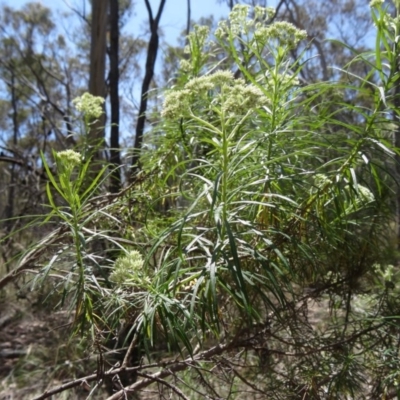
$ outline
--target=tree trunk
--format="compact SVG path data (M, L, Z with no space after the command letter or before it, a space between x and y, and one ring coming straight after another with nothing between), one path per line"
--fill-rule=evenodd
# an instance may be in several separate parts
M110 7L109 19L110 25L110 42L109 55L110 65L109 82L110 94L111 116L110 145L110 161L113 165L114 170L112 171L111 178L110 191L114 193L118 192L121 187L121 175L120 164L121 166L119 139L119 55L119 1L114 1L110 0Z
M166 0L160 0L158 12L156 18L153 18L151 7L149 0L145 0L145 1L149 16L149 22L151 34L150 40L148 46L146 65L145 74L142 85L140 106L139 109L139 114L136 129L136 134L135 138L133 160L132 158L133 172L135 173L140 169L139 165L140 152L142 144L145 126L149 87L154 75L154 71L157 55L159 44L159 38L158 31L159 23Z
M191 26L191 0L187 0L187 15L186 32L186 36L188 36L190 32Z
M105 97L106 93L105 74L106 38L107 22L108 0L92 0L91 42L90 55L90 66L89 89L89 93L95 96ZM104 145L104 138L105 114L100 119L91 126L90 135L89 133L88 141L92 154L98 158L100 158L100 149L102 149Z

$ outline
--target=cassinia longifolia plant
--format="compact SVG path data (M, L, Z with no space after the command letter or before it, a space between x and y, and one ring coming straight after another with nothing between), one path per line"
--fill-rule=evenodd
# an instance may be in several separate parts
M307 33L286 22L274 21L274 9L236 5L226 21L221 21L215 32L197 25L190 34L178 75L163 94L163 106L153 130L145 134L141 179L109 201L96 197L106 169L102 169L91 185L83 184L90 162L71 150L54 154L56 173L42 157L50 180L47 190L51 210L47 219L56 218L63 226L59 249L42 270L42 276L53 276L64 301L74 306L76 327L92 339L108 341L123 320L130 329L129 355L136 349L146 350L137 368L139 380L126 389L134 392L154 382L184 398L239 398L245 389L253 399L327 398L381 398L391 391L399 392L398 315L400 311L397 269L390 250L398 149L392 143L399 130L396 107L399 17L392 17L382 1L372 1L371 10L377 33L375 53L355 54L352 62L339 72L337 81L310 83L301 79L302 66L306 63ZM85 95L75 102L90 130L90 121L102 113L102 101ZM357 62L365 64L366 76L356 76L350 67ZM106 243L103 251L97 250L97 243ZM123 389L109 399L125 395ZM168 350L175 357L163 359Z

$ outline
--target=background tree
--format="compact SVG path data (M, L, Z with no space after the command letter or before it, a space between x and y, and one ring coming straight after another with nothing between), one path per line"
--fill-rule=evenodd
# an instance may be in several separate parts
M119 27L120 23L119 18L119 1L111 1L109 7L110 41L109 49L110 71L109 75L110 97L111 126L110 131L110 162L114 165L114 170L112 174L110 190L113 192L118 192L121 188L121 173L120 169L121 161L120 153L119 130L120 119L119 114L120 109L119 94Z
M92 0L92 7L91 30L90 50L89 85L89 93L95 96L99 96L105 99L106 93L106 84L105 80L106 68L106 49L107 45L106 40L107 27L111 21L107 22L109 0ZM89 142L92 147L101 149L104 145L105 114L103 114L103 118L94 123L90 132Z
M86 70L73 52L68 52L66 39L57 32L51 11L47 8L36 4L28 4L18 11L4 5L2 11L2 29L0 33L4 51L0 67L1 71L4 120L1 137L1 166L4 182L0 212L6 220L4 224L6 235L18 230L28 222L27 215L35 215L43 212L43 190L42 181L44 176L40 160L40 152L47 154L51 148L62 149L74 145L75 139L71 134L71 101L76 89L70 84L73 80L78 86ZM3 257L6 263L15 255L18 247L24 246L24 242L16 236L7 240L7 245L2 246Z
M148 44L146 60L145 72L142 84L139 111L136 126L136 130L132 161L133 166L137 171L138 164L145 126L149 89L153 78L159 45L159 27L160 21L166 1L167 0L160 0L156 16L154 17L151 5L149 1L145 0L145 2L148 14L150 31L150 38Z

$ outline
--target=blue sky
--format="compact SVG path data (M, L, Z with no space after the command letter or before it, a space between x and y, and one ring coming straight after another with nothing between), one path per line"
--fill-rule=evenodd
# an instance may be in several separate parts
M161 26L166 35L167 42L175 41L186 24L187 0L167 0L165 6L161 21ZM217 4L217 0L191 0L191 6L192 10L191 13L192 19L196 20L203 16L213 15L217 20L223 16L227 16L229 11L227 6L223 4ZM134 10L134 14L131 19L130 24L140 27L143 26L142 23L147 21L147 9L146 11L144 0L135 0ZM38 2L53 9L57 9L68 10L68 3L78 9L83 0L35 0ZM27 0L2 0L1 2L17 8L28 2ZM150 0L154 14L158 8L159 0Z
M168 38L173 40L178 37L183 28L186 24L187 9L186 0L166 0L165 11L162 17L161 26L166 33ZM196 20L203 16L213 15L217 20L223 16L227 15L229 11L226 5L217 4L217 0L192 0L191 11L192 19ZM147 12L145 8L143 0L139 0L137 3L137 17L142 20L147 18ZM153 10L158 8L159 0L152 0Z
M187 0L166 0L164 11L161 21L161 26L168 42L173 42L179 36L186 24ZM218 4L218 0L191 0L191 16L193 20L197 20L201 17L206 17L212 15L217 20L228 15L229 10L226 4ZM78 9L84 0L33 0L53 9L58 9L67 10L69 4ZM146 11L144 0L134 0L134 15L130 23L141 28L143 22L147 21L147 9ZM17 8L28 2L27 0L0 0L1 3L5 3L15 8ZM159 0L150 0L154 14L158 8ZM268 2L272 6L277 2L273 0Z

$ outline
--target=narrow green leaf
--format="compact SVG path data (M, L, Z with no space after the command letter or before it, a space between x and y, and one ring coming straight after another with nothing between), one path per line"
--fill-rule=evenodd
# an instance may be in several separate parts
M227 233L230 247L230 252L233 259L233 264L228 258L228 265L233 278L237 284L241 294L242 294L242 298L245 306L248 311L249 309L249 302L246 287L242 273L240 259L238 255L235 239L230 227L230 225L226 219L224 222L224 227Z

